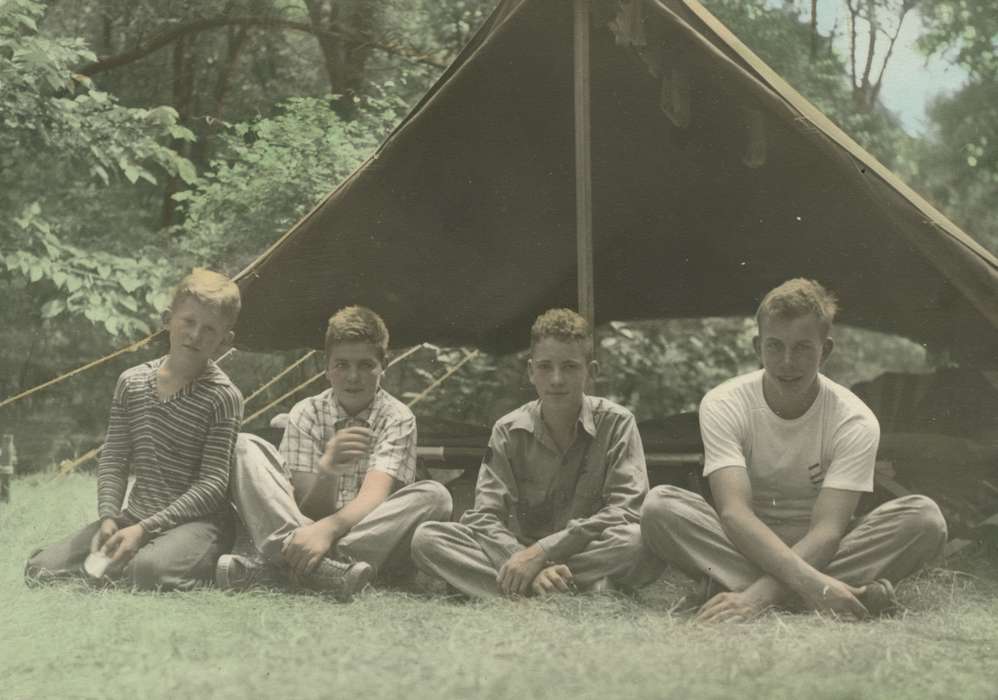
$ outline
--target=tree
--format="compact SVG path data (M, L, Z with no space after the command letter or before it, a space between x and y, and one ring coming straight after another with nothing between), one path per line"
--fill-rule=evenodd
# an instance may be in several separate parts
M116 242L104 239L99 231L73 220L72 213L62 210L67 192L100 198L102 188L157 182L157 176L179 176L191 182L197 177L191 163L163 144L168 139L192 140L193 135L177 123L177 112L165 106L148 109L122 107L112 95L96 89L88 78L73 72L70 67L94 57L80 40L43 37L36 29L44 7L31 0L10 0L0 6L0 122L0 212L0 271L7 279L20 278L30 283L23 290L36 300L40 320L67 314L81 315L115 335L133 336L149 330L148 320L163 290L162 277L166 266L143 254L136 241ZM98 251L86 245L96 239L104 243Z

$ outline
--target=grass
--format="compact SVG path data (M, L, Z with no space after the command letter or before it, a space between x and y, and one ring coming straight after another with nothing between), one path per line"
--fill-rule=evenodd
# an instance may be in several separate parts
M20 578L26 553L69 532L94 516L95 482L90 476L75 476L63 480L23 479L14 483L12 504L0 506L0 602L0 698L266 698L270 697L435 700L451 698L566 698L612 700L619 698L995 698L998 691L998 567L980 552L948 564L963 570L935 569L899 586L898 594L909 610L899 619L847 624L814 615L771 614L751 623L716 626L691 625L688 615L668 613L692 587L681 575L669 576L634 599L608 596L469 603L383 591L369 592L348 605L317 598L263 592L235 595L208 590L179 594L93 592L74 584L29 591Z

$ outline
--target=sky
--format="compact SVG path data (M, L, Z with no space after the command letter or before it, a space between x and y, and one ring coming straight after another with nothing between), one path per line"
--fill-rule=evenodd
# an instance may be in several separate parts
M929 126L924 110L934 97L956 91L966 82L966 73L961 67L950 64L944 57L935 56L927 60L915 45L922 30L921 20L915 9L907 14L902 25L902 30L887 68L881 93L881 100L885 106L900 117L903 126L911 135L923 135ZM843 57L848 56L847 24L842 0L818 0L819 33L827 34L837 22L837 47Z

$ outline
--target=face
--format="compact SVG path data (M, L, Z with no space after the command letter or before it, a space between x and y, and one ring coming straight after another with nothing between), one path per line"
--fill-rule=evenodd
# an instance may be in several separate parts
M328 352L327 376L338 402L350 413L355 413L367 407L373 400L378 389L383 368L374 344L363 342L335 343Z
M586 382L590 377L595 377L597 370L597 362L587 360L583 343L578 341L564 341L554 338L543 338L535 345L528 363L528 376L542 402L549 406L569 410L577 410L581 405Z
M760 335L754 339L754 345L764 369L768 388L774 392L774 397L782 401L802 400L807 397L816 385L818 371L832 351L833 341L823 331L822 324L815 316L808 314L794 318L773 317L763 319L760 325Z
M234 335L220 310L190 297L185 297L170 310L164 313L164 322L170 338L170 355L172 359L189 366L201 366L216 355L222 347L231 343Z

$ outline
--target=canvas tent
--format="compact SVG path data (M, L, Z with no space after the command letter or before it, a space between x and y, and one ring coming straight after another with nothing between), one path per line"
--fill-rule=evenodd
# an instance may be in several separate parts
M693 0L592 0L590 58L593 246L596 320L752 314L762 292L791 276L817 277L840 294L844 322L909 337L981 367L998 364L998 261L821 115ZM573 3L569 0L504 0L455 62L373 156L240 276L245 306L236 335L247 349L319 347L326 317L344 304L361 303L378 309L392 329L394 346L428 341L504 351L524 346L533 316L548 307L576 305L575 152L573 129Z

